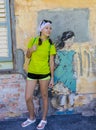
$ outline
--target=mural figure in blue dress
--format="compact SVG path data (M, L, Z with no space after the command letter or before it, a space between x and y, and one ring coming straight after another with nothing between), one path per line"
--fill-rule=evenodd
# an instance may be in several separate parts
M57 54L55 60L56 67L54 73L54 88L58 86L58 89L60 89L60 84L63 83L63 87L68 89L68 92L65 93L61 99L61 105L63 104L64 106L66 99L65 101L66 96L65 95L69 96L70 100L69 98L70 105L71 107L74 103L74 96L73 96L76 91L76 78L74 76L74 64L73 64L75 52L74 50L70 49L73 43L74 37L75 36L74 33L75 32L69 31L65 32L62 35L60 44L58 46Z
M55 84L59 82L63 82L65 86L69 88L71 91L75 92L76 90L76 80L73 76L74 73L72 61L73 61L73 57L75 53L75 52L71 50L72 51L60 51L60 49L57 53L59 61L59 63L56 68L55 70L54 77L54 82Z

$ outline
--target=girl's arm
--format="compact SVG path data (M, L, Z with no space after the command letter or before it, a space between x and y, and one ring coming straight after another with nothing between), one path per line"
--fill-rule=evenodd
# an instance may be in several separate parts
M36 51L37 49L37 45L33 45L30 49L28 48L26 55L27 58L30 58L32 54L32 52Z
M49 61L50 67L51 77L49 85L51 87L55 86L54 85L54 55L50 55L50 63Z

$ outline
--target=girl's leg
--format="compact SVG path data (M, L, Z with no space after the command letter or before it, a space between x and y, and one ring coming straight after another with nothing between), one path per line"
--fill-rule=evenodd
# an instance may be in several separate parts
M33 96L34 90L36 86L37 80L27 80L26 84L25 97L27 108L29 112L29 117L32 121L33 120L35 116L34 113L34 109L33 100Z
M48 88L49 80L39 80L40 85L40 89L43 102L43 113L42 120L46 120L46 118L48 110Z

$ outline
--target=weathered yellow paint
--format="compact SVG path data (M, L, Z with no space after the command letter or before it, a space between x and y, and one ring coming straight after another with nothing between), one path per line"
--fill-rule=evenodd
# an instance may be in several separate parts
M92 70L93 68L92 63L96 64L96 56L94 60L94 53L96 45L96 0L22 0L15 0L15 7L16 25L16 36L17 48L19 48L23 49L26 54L27 43L30 37L36 35L37 19L38 11L40 11L45 9L54 10L63 9L70 8L68 9L81 8L88 8L90 12L89 23L90 36L90 40L89 43L80 43L82 44L74 43L73 49L77 52L77 54L76 59L77 57L77 71L78 69L77 76L77 92L80 93L96 93L96 79L94 74ZM80 61L78 57L78 53L81 53L82 57L83 74L81 77L80 72ZM90 70L87 69L89 69L88 66L89 63L87 58L84 53L85 53L85 51L89 54L90 58ZM26 59L25 58L25 62L24 67L26 71L27 69L28 61L30 60ZM82 97L84 98L79 100L82 100L86 98L84 97ZM89 70L89 75L87 75L87 74ZM94 95L93 96L94 98Z
M52 4L53 2L54 5L63 6L63 7L66 6L67 8L70 7L80 8L81 7L89 7L94 6L95 3L96 5L96 1L94 0L66 0L68 1L64 0L58 0L60 1L56 0L53 0L52 2L49 0L42 0L47 3L51 3Z

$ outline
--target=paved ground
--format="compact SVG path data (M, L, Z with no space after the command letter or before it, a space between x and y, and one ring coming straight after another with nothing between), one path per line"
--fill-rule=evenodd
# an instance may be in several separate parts
M44 130L96 130L96 116L86 117L81 116L83 115L78 114L75 114L71 115L54 115L50 116L47 118L48 122L48 123L45 128ZM33 124L24 128L21 127L21 123L27 118L23 117L21 118L13 118L0 121L0 130L36 130L36 127L38 123L40 120L41 119L37 119L36 123Z

